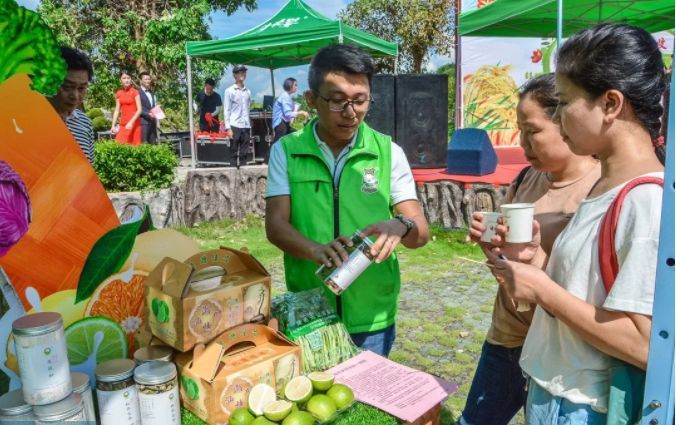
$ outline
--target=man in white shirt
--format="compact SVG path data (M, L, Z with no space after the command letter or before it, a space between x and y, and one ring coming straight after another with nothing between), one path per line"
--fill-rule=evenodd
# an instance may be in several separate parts
M231 156L231 165L236 165L238 169L245 161L246 155L246 150L249 144L251 135L251 128L249 115L251 98L251 91L243 85L246 78L247 67L240 65L235 65L233 69L234 84L226 89L224 93L224 124L226 132L231 140L230 144Z
M142 132L142 141L146 143L153 144L157 144L157 119L151 110L157 105L155 93L151 90L152 78L149 73L144 71L139 74L141 86L139 91L142 110L140 120L141 118Z

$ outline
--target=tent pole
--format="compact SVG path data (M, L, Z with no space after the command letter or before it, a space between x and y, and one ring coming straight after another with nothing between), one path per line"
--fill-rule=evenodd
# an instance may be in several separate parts
M562 42L563 12L563 0L557 0L557 51L560 47Z
M270 68L271 81L272 87L272 92L273 100L275 97L275 85L274 76L274 72L273 68Z
M188 107L190 138L191 160L191 166L194 170L196 167L195 149L194 142L194 127L193 108L192 81L191 57L187 53L187 74L188 96Z

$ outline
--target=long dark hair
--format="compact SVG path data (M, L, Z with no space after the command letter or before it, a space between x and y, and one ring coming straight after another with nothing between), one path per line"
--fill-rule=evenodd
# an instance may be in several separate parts
M554 73L549 73L540 75L529 80L521 87L519 94L519 99L520 101L529 96L543 109L547 118L552 119L558 104L558 99L556 95L555 78Z
M657 43L647 31L630 25L604 23L578 32L566 41L557 52L557 63L556 72L561 74L595 98L612 89L620 91L631 106L639 122L649 133L653 140L659 140L663 108L660 102L666 87L666 81L662 56ZM664 163L665 155L663 144L654 143L657 157Z

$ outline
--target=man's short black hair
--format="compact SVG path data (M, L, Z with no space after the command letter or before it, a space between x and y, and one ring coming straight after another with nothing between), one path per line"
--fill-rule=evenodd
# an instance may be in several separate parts
M293 86L297 81L295 78L289 77L283 82L283 89L288 92Z
M139 79L141 79L145 76L150 76L150 73L146 71L142 71L139 75Z
M308 80L310 89L314 92L317 93L327 74L331 72L343 72L349 74L366 74L370 86L375 68L371 56L354 44L333 44L320 49L314 57L311 63L310 67Z
M88 76L88 80L91 81L94 75L93 68L92 64L88 56L82 52L76 49L65 46L60 47L61 54L67 66L67 70L82 70L87 72Z
M205 85L210 85L214 87L216 86L215 80L212 78L207 78L205 81Z

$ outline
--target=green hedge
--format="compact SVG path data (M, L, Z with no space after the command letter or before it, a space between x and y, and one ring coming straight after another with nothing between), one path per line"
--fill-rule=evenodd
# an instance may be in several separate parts
M178 159L172 148L167 145L150 145L144 144L137 146L121 144L115 141L103 141L95 144L96 158L94 166L98 176L107 191L112 192L117 192L151 190L166 188L170 186L174 178L176 168L178 164Z
M108 131L111 127L111 121L107 119L103 116L102 115L96 117L92 119L92 125L95 132Z

